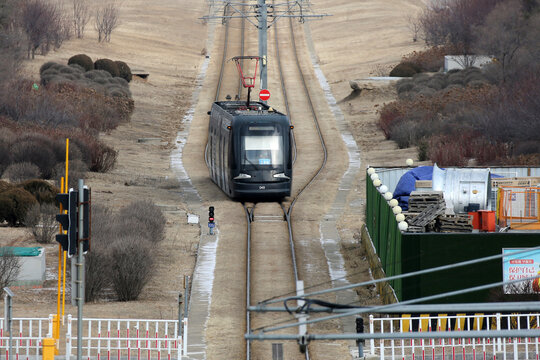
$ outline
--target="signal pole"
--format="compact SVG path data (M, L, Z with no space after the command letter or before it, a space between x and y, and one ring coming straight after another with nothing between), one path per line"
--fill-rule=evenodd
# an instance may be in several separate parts
M268 6L265 0L257 0L256 4L247 2L243 3L234 3L230 0L210 0L210 14L200 19L207 21L220 19L223 25L230 19L237 18L244 18L258 28L258 42L259 58L261 59L260 74L260 89L267 89L267 31L279 18L297 18L300 22L304 22L308 18L321 18L329 15L325 14L319 15L311 13L309 0L296 0ZM223 10L227 8L231 11L229 13ZM268 12L269 7L272 10L270 16ZM221 2L222 6L215 6Z

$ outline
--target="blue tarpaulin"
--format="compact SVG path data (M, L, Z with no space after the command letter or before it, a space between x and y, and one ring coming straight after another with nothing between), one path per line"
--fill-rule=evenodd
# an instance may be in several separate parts
M416 180L432 180L433 166L421 166L410 170L403 175L400 179L393 193L393 197L398 200L399 205L404 211L408 210L408 201L410 193L416 189Z
M398 200L398 204L402 209L404 211L408 210L408 202L410 193L416 189L416 180L432 180L433 170L433 166L421 166L410 170L403 175L400 179L395 189L392 197ZM493 173L489 175L492 177L502 177L501 175L493 174Z

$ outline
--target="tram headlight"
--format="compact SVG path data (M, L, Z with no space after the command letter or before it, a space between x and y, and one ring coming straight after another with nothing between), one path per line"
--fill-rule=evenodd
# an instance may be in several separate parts
M273 177L276 178L289 179L291 178L284 173L276 173L278 174L274 174Z
M248 179L252 177L251 175L243 173L241 173L237 176L233 178L236 180L241 179Z

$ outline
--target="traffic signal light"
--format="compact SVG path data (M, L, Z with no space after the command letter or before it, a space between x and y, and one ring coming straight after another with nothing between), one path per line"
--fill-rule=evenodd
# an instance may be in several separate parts
M359 334L363 334L364 332L364 320L363 318L359 316L360 317L356 317L355 322L356 320L356 332ZM363 339L359 339L358 338L357 343L361 343L364 344L365 342L365 340Z
M208 218L209 223L214 223L214 208L215 207L211 206L209 208L209 220Z
M60 223L63 229L66 233L56 234L56 241L60 243L64 251L67 251L70 256L77 254L79 240L79 220L78 216L79 210L79 206L82 206L83 216L83 227L82 232L83 252L86 253L90 247L89 241L90 237L90 219L91 215L90 204L91 192L89 188L85 186L83 190L83 202L79 204L79 192L75 190L70 190L69 193L60 193L56 195L56 199L62 206L63 210L67 210L67 213L57 214L56 218Z
M91 214L91 190L85 185L83 189L83 203L80 205L83 205L83 232L82 236L83 248L83 254L90 250L90 238L91 230L90 232Z
M56 214L56 219L61 224L62 228L66 233L58 234L56 236L56 241L60 243L64 251L67 251L69 255L74 255L77 251L77 223L78 191L70 190L69 193L60 193L56 195L56 199L62 206L63 210L67 210L67 213Z

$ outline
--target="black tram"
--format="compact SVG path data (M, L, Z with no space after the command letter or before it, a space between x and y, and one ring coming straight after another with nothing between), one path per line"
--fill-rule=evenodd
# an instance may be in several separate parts
M292 180L292 146L291 125L287 116L260 102L252 102L247 105L245 101L225 101L213 103L210 116L208 141L205 155L211 178L229 197L237 199L262 198L276 199L290 196Z

